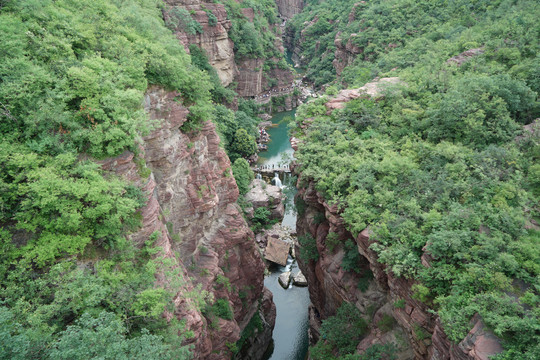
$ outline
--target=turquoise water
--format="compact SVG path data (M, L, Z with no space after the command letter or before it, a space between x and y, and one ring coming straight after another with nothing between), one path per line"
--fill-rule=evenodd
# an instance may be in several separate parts
M276 265L270 268L271 274L266 277L264 281L266 287L272 292L277 313L275 327L273 333L274 350L267 359L274 360L306 360L309 343L308 334L309 319L308 314L308 309L310 302L308 288L303 288L292 286L285 290L278 284L278 277L282 272L292 270L293 275L299 271L293 259L289 257L288 265L284 267ZM292 160L294 152L289 141L287 122L283 119L288 116L294 117L295 110L275 114L271 121L278 126L267 129L271 139L268 145L268 151L259 153L259 165L269 165L280 166L288 163ZM295 179L291 174L281 174L280 179L283 185L283 191L287 198L285 205L285 215L281 224L296 229L296 213L293 200L296 192Z
M291 160L294 152L290 144L289 139L287 122L283 120L287 117L291 117L294 118L296 109L293 110L275 114L271 120L273 124L278 125L266 129L271 139L268 144L268 150L260 152L257 164L262 165L269 165L280 166L284 164L288 164Z

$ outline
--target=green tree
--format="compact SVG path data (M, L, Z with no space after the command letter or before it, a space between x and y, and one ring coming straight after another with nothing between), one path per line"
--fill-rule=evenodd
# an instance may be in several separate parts
M246 130L241 128L235 132L233 140L230 146L231 151L230 156L231 160L235 160L240 157L248 157L256 153L257 147L254 136L248 134Z
M233 164L232 168L233 174L235 179L241 195L245 195L249 191L249 187L251 182L254 178L254 174L250 167L248 162L242 158L237 158Z
M113 313L102 312L94 317L87 313L83 314L73 325L68 326L66 330L61 333L58 340L50 351L50 359L82 360L88 359L191 359L189 355L184 352L175 351L163 343L163 337L151 335L147 331L143 330L140 335L133 338L126 338L126 330L123 324Z

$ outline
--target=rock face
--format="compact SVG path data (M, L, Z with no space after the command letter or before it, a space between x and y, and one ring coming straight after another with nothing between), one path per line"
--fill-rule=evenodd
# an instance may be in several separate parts
M357 89L348 89L342 90L325 105L329 112L337 109L345 108L346 103L354 99L361 98L374 98L376 99L382 96L385 89L391 86L400 85L406 85L397 77L385 78L377 79Z
M361 352L374 344L392 342L400 344L397 355L398 359L463 360L483 360L503 350L499 339L487 330L479 317L475 316L471 321L473 326L468 335L458 344L452 343L445 333L438 316L424 303L414 298L412 288L415 283L412 279L398 278L379 261L376 253L370 247L371 243L369 227L365 229L356 237L347 231L337 205L329 205L322 195L316 191L314 181L299 178L298 185L308 183L303 187L299 186L297 196L306 203L305 215L297 218L297 227L298 235L309 234L315 239L319 258L317 262L305 262L298 258L298 262L309 283L309 291L313 307L310 311L311 340L317 341L321 320L333 315L343 301L353 303L362 313L370 315L372 319L369 332L356 348ZM366 84L363 88L342 91L325 106L330 110L344 107L347 101L363 96L375 98L379 97L385 84L400 84L399 78L385 78ZM358 273L346 272L340 266L345 252L341 243L349 239L356 247L359 254ZM338 245L327 246L327 238L330 233L339 240ZM386 324L392 318L395 323L392 328L379 326L380 321L386 317ZM425 253L422 259L423 266L429 266L429 254ZM531 125L530 129L524 128L525 135L534 133L535 126ZM395 340L400 337L408 339L408 344ZM360 280L363 285L360 291ZM321 214L324 219L320 222Z
M333 65L335 69L338 76L340 76L344 68L352 64L357 56L363 52L363 49L354 44L354 40L359 35L355 34L351 34L350 38L344 43L340 36L342 33L337 33L333 44L337 47L334 56Z
M202 32L193 34L187 32L182 29L177 29L176 34L178 38L188 51L188 44L195 44L200 48L204 50L207 55L210 64L215 68L220 79L223 85L226 86L233 82L234 78L238 75L238 70L235 62L234 51L234 44L230 39L228 35L228 31L231 27L231 23L227 18L227 13L224 5L210 2L204 4L200 1L178 0L168 0L167 3L172 6L181 6L187 10L192 14L192 18L202 26ZM217 18L217 22L214 24L208 21L210 12ZM170 10L163 13L166 20L174 16Z
M247 201L253 204L253 208L254 210L261 207L265 207L269 209L271 213L270 218L279 220L283 219L285 209L283 201L283 195L281 189L276 186L267 184L263 179L254 179L247 194L245 196Z
M291 250L294 250L294 246L295 240L294 235L289 227L276 223L270 229L266 229L261 233L256 234L256 241L261 249L265 249L269 242L273 240L278 240L287 244Z
M307 287L308 285L308 283L306 277L301 273L303 272L298 272L297 274L293 276L293 284L296 286L303 287Z
M306 204L304 216L298 217L297 224L298 236L309 234L315 239L320 260L305 262L299 257L297 259L299 266L309 285L310 298L314 308L310 310L310 337L313 341L317 341L319 337L319 330L322 320L334 315L344 301L354 304L364 314L371 313L372 323L380 313L391 301L386 284L377 281L369 276L371 270L369 260L363 257L358 265L359 273L342 269L341 263L345 253L343 246L337 246L331 250L326 246L326 239L329 233L336 233L340 243L344 243L346 239L354 239L350 233L345 230L343 221L339 215L337 206L330 206L316 190L312 182L307 187L299 188L298 196L302 198ZM378 333L379 329L373 325L366 337L370 339L371 343L380 343L390 336L397 336L405 331L397 325L383 334ZM400 347L400 359L413 359L414 355L406 341ZM361 291L358 285L362 278L367 279ZM298 246L296 253L300 250Z
M272 299L272 294L268 289L264 288L264 291L259 312L263 326L262 330L255 326L253 329L254 333L247 341L246 345L243 348L234 358L236 360L258 360L262 359L264 354L268 347L268 345L272 338L272 329L274 328L276 317L276 307Z
M240 60L238 65L239 73L236 79L238 83L236 91L241 96L249 97L250 96L255 96L263 92L262 81L263 83L263 71L264 59L243 59L245 60Z
M471 49L463 52L458 55L451 58L447 60L447 64L455 63L458 67L470 60L474 57L478 56L484 53L485 52L484 48L474 48L476 49Z
M304 216L297 219L297 230L299 235L308 233L315 238L319 256L318 262L304 262L299 257L298 262L309 283L309 291L313 307L310 311L310 337L314 342L318 339L321 320L333 315L343 300L352 303L364 314L372 314L369 332L358 345L357 350L363 351L373 344L392 342L401 344L398 350L398 359L463 360L483 360L503 350L498 339L485 328L480 318L476 317L472 320L474 326L467 336L458 344L451 343L448 339L438 317L432 313L426 304L412 298L414 281L396 277L390 272L386 271L384 265L378 262L377 254L369 248L371 242L368 228L355 237L348 232L336 206L330 206L316 190L314 182L309 182L307 186L299 189L298 196L302 198L307 205ZM346 272L340 267L344 252L340 245L331 251L326 240L329 233L336 233L341 242L348 238L355 243L361 258L359 266L361 273ZM385 315L394 319L395 323L391 330L377 326ZM364 286L365 291L359 290L357 285L369 270L373 277ZM407 339L405 343L395 340L400 338ZM320 222L320 214L324 214L324 221Z
M271 90L292 85L293 75L291 71L287 69L273 68L263 74L263 66L268 59L276 63L278 59L250 58L239 58L234 51L234 44L229 35L232 25L224 5L210 1L192 0L166 0L167 7L163 11L166 22L171 23L177 22L175 18L175 11L180 8L188 11L192 19L201 25L201 31L188 30L179 25L175 29L176 36L188 52L190 44L194 44L205 51L211 66L215 68L223 85L228 86L233 82L237 84L236 91L241 97L255 97ZM284 51L281 33L281 28L273 25L269 30L276 34L276 47L283 55ZM283 6L283 10L289 13L300 11L303 6L303 1L295 0L289 0L283 2L295 7L289 9ZM253 22L255 15L254 8L241 8L245 21Z
M174 311L165 314L168 319L175 317L186 321L187 330L193 331L195 336L188 341L193 344L196 359L220 359L232 357L226 343L235 343L240 337L241 332L256 312L260 312L264 323L270 330L261 331L267 335L259 338L257 346L266 348L270 341L273 322L271 294L263 291L264 264L253 240L253 234L244 220L236 203L238 190L230 169L230 162L223 150L219 147L219 138L212 123L207 121L200 132L187 134L179 130L189 111L173 99L179 94L154 87L148 90L145 101L145 107L152 119L162 119L160 127L145 138L137 162L132 153L127 152L118 157L103 162L103 168L139 185L148 195L147 205L141 209L143 228L131 236L133 242L141 246L153 232L159 232L160 236L156 243L163 256L172 260L176 275L173 280L163 274L158 277L157 282L177 292ZM235 317L231 320L219 319L219 326L209 326L209 321L197 309L193 298L206 292L213 295L214 299L225 299L233 311ZM222 279L227 278L230 286L215 283L218 276ZM144 160L150 171L148 177L143 177L138 173L144 173ZM259 300L268 302L259 310L258 304Z
M305 4L305 0L276 0L277 5L279 14L283 19L287 20L291 18L295 15L301 12Z

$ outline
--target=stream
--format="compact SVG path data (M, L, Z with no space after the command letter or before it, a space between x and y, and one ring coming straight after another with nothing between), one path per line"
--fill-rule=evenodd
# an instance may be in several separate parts
M275 327L273 331L273 351L264 359L275 360L305 360L309 346L308 333L308 308L310 301L307 287L298 287L291 285L285 290L278 284L278 278L281 273L291 270L294 276L299 270L294 260L289 256L287 267L279 266L275 264L270 267L270 275L265 277L264 284L272 292L277 313ZM272 139L268 144L268 151L259 153L258 165L273 165L277 166L288 163L292 160L294 152L289 141L287 121L283 120L288 116L294 117L295 110L275 114L271 120L277 126L266 129ZM284 186L283 191L287 198L285 205L285 214L282 224L296 230L296 213L294 207L294 197L296 190L291 174L281 174L280 179Z

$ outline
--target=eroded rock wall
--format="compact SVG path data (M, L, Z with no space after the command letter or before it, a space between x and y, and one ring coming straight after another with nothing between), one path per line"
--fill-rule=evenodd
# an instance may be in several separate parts
M228 35L228 31L231 27L231 22L227 18L227 12L223 4L208 2L204 2L197 0L168 0L166 3L172 7L183 7L191 14L192 18L202 26L202 32L191 33L178 29L175 33L180 42L184 45L185 49L189 51L189 44L195 44L200 48L204 50L208 58L210 65L214 67L223 85L227 86L233 82L238 73L238 69L235 62L234 49L234 44ZM164 16L167 21L172 16L170 7L169 11L164 11ZM213 14L218 20L214 23L210 22L209 17L209 13Z
M185 134L180 128L186 120L188 110L174 99L178 94L155 87L149 89L146 95L145 106L152 119L161 119L161 125L145 138L137 157L129 152L103 163L103 167L141 186L148 197L148 202L141 210L143 228L131 237L136 244L142 245L156 230L161 234L156 243L163 256L172 260L177 273L173 279L162 274L158 278L158 283L177 292L174 311L165 315L169 318L175 317L186 322L187 330L192 330L195 336L187 341L193 344L196 359L223 359L233 357L229 347L236 342L252 317L259 312L265 326L261 333L256 334L257 346L265 348L270 342L275 315L271 295L263 287L264 264L256 247L252 232L247 225L236 202L238 190L231 171L230 162L223 149L219 148L219 138L212 122L206 122L200 131ZM194 299L205 292L213 294L214 300L223 299L228 302L235 315L232 320L203 316L196 306ZM143 158L148 169L144 167Z
M344 69L346 67L352 64L358 55L362 53L363 49L354 44L354 40L358 34L351 34L350 38L345 42L341 37L341 33L337 33L334 42L336 49L334 55L334 59L332 63L335 69L338 76L340 76Z
M279 14L283 19L287 20L291 18L295 15L300 13L302 11L305 4L305 0L276 0L277 5Z
M321 320L335 314L336 310L343 301L352 303L371 320L369 332L358 345L357 350L361 352L373 344L393 342L399 346L398 359L463 360L488 360L488 356L503 351L499 340L485 328L480 318L476 316L471 321L473 328L459 344L454 344L447 338L438 316L432 313L427 305L415 298L412 288L415 280L398 278L391 273L378 261L377 254L369 248L371 243L369 229L365 229L356 238L348 232L336 206L330 206L316 190L313 182L308 182L306 186L299 188L298 196L306 205L304 214L298 217L297 230L299 235L309 234L315 238L320 260L306 262L299 259L299 264L309 283L310 296L313 306L310 312L310 321L312 340L316 341ZM341 267L344 251L340 244L331 252L326 238L330 232L338 234L341 243L347 239L353 240L361 257L360 266L363 272L368 269L373 273L373 279L366 291L360 291L357 286L360 274L345 272ZM385 314L393 317L397 321L392 331L383 331L377 325Z
M392 342L398 344L399 348L398 353L400 359L413 359L414 355L403 327L395 326L391 329L380 330L377 324L384 316L393 316L392 298L388 292L387 282L376 279L367 280L363 287L358 285L371 269L369 259L361 257L358 267L361 271L345 271L341 265L346 250L343 245L328 246L326 239L329 233L335 233L341 245L348 239L355 241L353 236L345 228L343 220L338 214L337 206L330 206L316 190L312 182L305 187L299 189L298 196L305 205L305 212L298 216L297 225L298 236L302 236L308 234L315 239L319 256L318 261L303 261L300 256L298 260L301 270L308 280L310 297L313 306L310 310L310 340L315 343L319 338L319 330L321 321L336 314L337 310L343 302L353 303L369 320L371 325L367 334L362 342L358 344L358 350L366 350L370 345ZM301 253L299 246L295 252Z
M201 26L201 30L195 33L187 31L181 27L176 28L175 33L179 41L184 45L185 49L189 52L189 45L194 44L205 51L211 66L215 68L222 84L226 86L236 82L236 92L243 97L255 97L269 91L273 88L280 88L292 85L293 75L290 70L275 68L263 73L263 66L267 60L277 61L279 59L249 58L237 56L234 51L234 44L228 35L232 25L224 5L210 1L192 0L166 0L167 7L163 10L163 14L166 21L174 19L174 8L182 8L188 11L192 19L198 22ZM280 26L274 26L267 30L276 33L276 47L283 55L284 49ZM246 21L253 22L255 15L254 9L250 8L241 9ZM218 20L211 20L211 13ZM289 1L296 4L303 1ZM297 11L295 7L288 12Z

